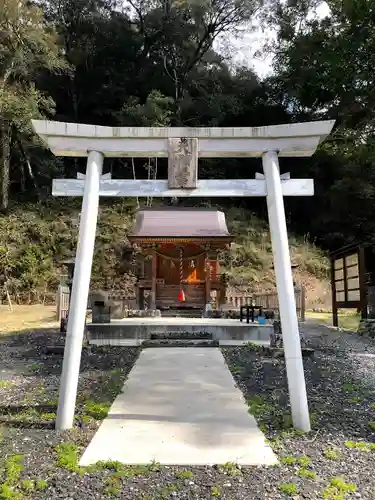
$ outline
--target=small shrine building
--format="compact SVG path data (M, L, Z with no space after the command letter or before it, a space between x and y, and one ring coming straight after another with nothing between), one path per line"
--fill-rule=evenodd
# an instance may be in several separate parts
M220 273L219 257L221 252L229 250L233 239L229 233L224 213L218 210L202 208L145 208L137 212L134 226L129 239L137 253L138 281L136 285L138 306L141 310L145 305L145 292L150 294L149 309L169 310L180 309L202 311L211 300L212 292L216 292L216 303L218 307L225 302L226 286L224 275Z

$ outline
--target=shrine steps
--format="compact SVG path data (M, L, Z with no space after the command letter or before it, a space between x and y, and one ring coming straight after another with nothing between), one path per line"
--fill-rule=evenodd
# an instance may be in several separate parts
M203 313L203 309L193 308L187 308L175 309L171 308L173 309L161 309L161 315L162 317L185 318L201 318Z
M205 286L201 284L197 285L188 284L184 286L184 291L185 299L182 303L178 298L181 291L181 285L158 285L156 293L156 308L165 311L173 311L174 315L184 311L201 312L206 302L206 293Z
M219 347L220 345L219 341L214 340L198 339L155 339L151 340L147 340L142 343L142 347L146 348L165 347L190 347L188 348L197 347L201 348L204 347Z
M176 330L178 331L156 332L151 333L151 340L213 340L213 334L209 332L199 332L187 331L185 332Z
M208 332L196 332L170 331L168 332L161 332L151 333L151 339L143 342L142 347L215 347L219 347L219 341L213 339L213 334Z
M193 346L198 343L202 346L237 346L250 342L268 346L270 342L270 335L273 330L272 325L247 324L238 320L232 320L209 318L182 318L160 317L158 318L126 318L122 320L113 320L109 323L87 323L87 336L89 344L98 345L133 346L153 347L158 346Z

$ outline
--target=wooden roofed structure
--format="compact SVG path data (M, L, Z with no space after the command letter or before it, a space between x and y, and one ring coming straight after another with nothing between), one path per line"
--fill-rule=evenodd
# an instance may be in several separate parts
M211 302L211 293L215 292L217 306L225 301L226 286L224 276L220 273L219 256L221 251L229 250L232 240L227 227L224 213L218 210L201 208L147 208L137 211L134 227L129 239L138 253L138 269L137 298L139 308L143 308L145 293L149 292L150 299L148 305L149 309L172 310L194 310L200 314L207 303Z
M361 319L371 318L375 318L375 249L373 245L364 242L349 244L330 253L331 263L332 310L333 314L333 325L338 327L338 309L357 309L361 314Z

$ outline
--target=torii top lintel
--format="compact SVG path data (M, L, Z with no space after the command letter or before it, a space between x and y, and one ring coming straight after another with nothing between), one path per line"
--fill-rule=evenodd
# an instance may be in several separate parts
M56 156L86 157L90 151L97 151L108 157L168 157L168 142L174 138L182 138L197 139L198 157L259 157L268 151L276 151L280 157L307 157L313 155L318 145L330 134L335 121L320 121L258 127L213 128L167 127L111 127L59 122L40 120L33 120L32 124L35 131Z

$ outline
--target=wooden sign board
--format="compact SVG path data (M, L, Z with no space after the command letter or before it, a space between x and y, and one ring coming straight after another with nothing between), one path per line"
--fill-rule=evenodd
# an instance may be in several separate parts
M168 138L168 189L194 189L197 187L198 171L198 139L194 138Z
M342 257L335 259L333 264L335 296L338 308L356 307L360 302L361 297L360 294L360 277L358 251L348 256Z

